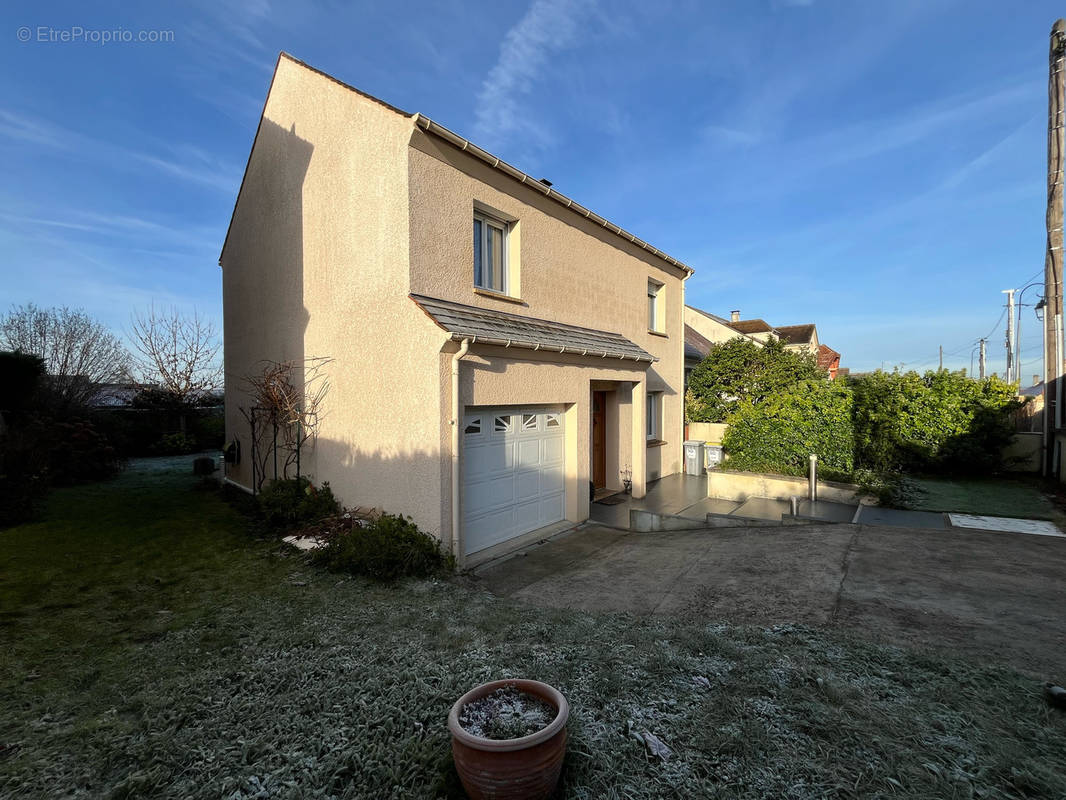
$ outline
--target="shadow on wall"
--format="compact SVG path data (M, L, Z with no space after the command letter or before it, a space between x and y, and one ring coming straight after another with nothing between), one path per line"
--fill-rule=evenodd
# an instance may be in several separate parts
M315 146L298 136L295 125L287 129L264 117L258 130L223 258L225 375L227 442L236 437L242 442L242 462L230 476L244 485L252 485L252 438L249 422L239 410L253 405L245 379L262 371L265 361L293 361L299 366L293 376L295 385L303 386L304 338L310 316L304 304L304 232L303 185ZM265 457L260 447L259 468L269 464L268 475L273 473L272 456ZM259 441L269 449L272 432L267 429Z
M337 499L347 507L363 506L377 508L390 513L411 517L420 529L446 541L450 541L450 485L441 482L441 474L450 474L450 456L446 453L419 451L408 453L387 454L380 451L364 451L338 440L319 437L315 445L315 462L322 467L310 477L315 484L328 481Z

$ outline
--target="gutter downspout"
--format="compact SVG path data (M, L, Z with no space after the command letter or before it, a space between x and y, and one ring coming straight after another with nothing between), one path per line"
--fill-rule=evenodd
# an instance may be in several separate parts
M452 356L451 375L451 403L452 407L451 434L451 524L450 549L453 557L458 558L460 515L460 490L459 486L460 474L460 463L459 458L460 436L459 422L460 418L459 362L468 354L470 339L462 339L459 350Z

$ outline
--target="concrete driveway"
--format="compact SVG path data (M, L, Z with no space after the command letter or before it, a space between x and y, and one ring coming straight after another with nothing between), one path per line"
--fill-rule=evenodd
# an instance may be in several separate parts
M983 660L1009 664L1039 676L1066 680L1066 538L978 531L911 529L848 524L650 533L632 533L589 524L477 572L476 577L495 593L528 603L590 610L672 614L700 619L762 624L789 622L842 628L881 642L944 648Z

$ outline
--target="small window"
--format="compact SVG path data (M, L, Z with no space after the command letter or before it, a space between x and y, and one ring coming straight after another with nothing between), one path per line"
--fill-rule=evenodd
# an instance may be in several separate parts
M508 415L501 416L496 416L494 420L494 431L500 433L498 432L509 433L512 429L512 416Z
M464 430L465 434L479 434L481 431L481 417L473 417L468 420Z
M657 332L663 332L664 328L664 316L662 306L662 291L663 285L649 279L648 284L648 329Z
M480 214L475 214L473 222L474 248L474 285L480 288L506 294L509 288L507 278L507 240L508 226L505 222Z
M546 428L557 428L561 427L560 419L558 414L552 413L546 414Z
M646 411L646 437L648 441L659 440L661 436L661 392L647 392Z
M524 414L522 417L522 430L536 430L538 426L537 418L537 414Z

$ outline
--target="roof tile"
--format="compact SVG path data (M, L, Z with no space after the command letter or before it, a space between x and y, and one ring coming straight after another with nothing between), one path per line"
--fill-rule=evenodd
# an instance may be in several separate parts
M620 334L612 333L466 305L415 294L410 294L411 299L439 326L449 333L453 340L469 339L476 342L620 359L629 359L640 362L655 362L657 358Z

